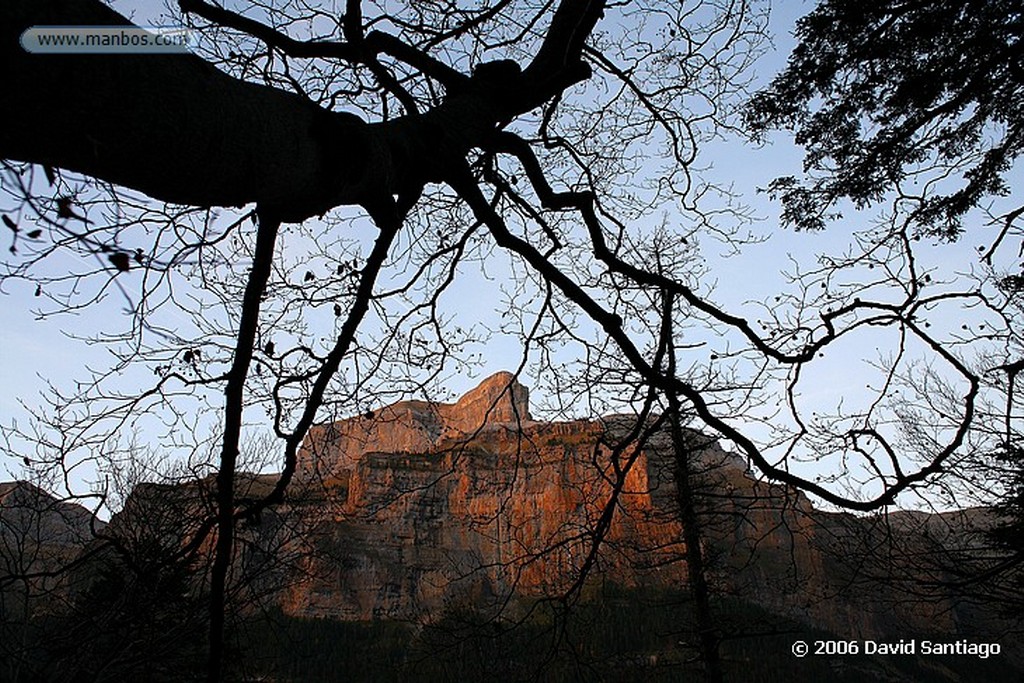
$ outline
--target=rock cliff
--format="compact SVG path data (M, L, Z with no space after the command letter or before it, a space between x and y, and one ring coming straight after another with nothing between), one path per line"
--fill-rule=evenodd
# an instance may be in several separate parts
M70 576L61 570L73 562L83 548L104 525L83 506L57 498L28 481L0 482L0 621L23 619L55 609L54 596L64 595L69 588Z
M509 372L500 372L488 378L454 404L435 403L423 401L402 401L354 418L312 427L298 458L298 484L308 484L315 481L329 485L343 483L366 453L425 453L436 451L441 439L457 439L495 428L517 428L530 426L533 422L529 412L529 391Z
M496 612L546 596L561 596L590 568L584 592L598 582L656 592L685 589L687 577L674 471L677 453L666 432L657 432L642 447L619 441L632 424L628 415L588 421L547 422L531 419L528 390L509 373L498 373L451 405L409 400L312 429L300 453L296 478L285 503L242 525L235 569L254 595L265 596L290 615L358 621L387 619L430 622L453 610ZM979 618L949 595L909 600L904 588L927 568L929 581L941 586L942 570L920 564L922 556L944 556L949 544L977 534L990 522L982 511L948 516L904 514L870 518L816 511L804 495L756 479L741 459L702 434L687 431L683 447L692 468L712 589L851 638L883 634L960 633ZM122 549L164 547L173 554L208 510L212 479L181 485L141 485L102 535L119 538ZM260 497L272 486L274 475L239 475L238 492L241 497ZM88 536L78 517L67 529Z
M656 433L640 451L631 445L616 453L614 437L630 427L630 418L548 423L531 420L527 391L510 373L492 376L454 404L403 402L312 430L300 456L299 488L283 515L303 519L304 539L313 549L303 560L302 580L283 593L282 603L290 614L362 620L381 618L428 620L451 608L496 609L514 598L559 595L577 580L585 563L593 562L590 579L636 588L679 589L687 583L674 475L674 450L666 432ZM714 589L853 637L887 632L898 626L955 633L958 614L951 599L935 600L927 609L911 608L899 588L874 589L866 602L850 567L862 566L872 523L863 518L817 512L804 495L755 479L743 460L697 432L687 432L689 450ZM616 471L627 467L609 531L593 559L594 538L615 488Z
M602 443L603 427L597 422L542 423L531 420L527 390L507 372L490 377L454 404L402 402L359 417L313 428L299 458L299 491L292 504L318 545L303 573L310 578L291 589L286 606L295 614L352 618L419 618L462 603L482 607L502 604L511 596L553 595L571 585L591 550L594 531L612 493L613 461L611 445ZM652 502L642 453L628 472L618 498L618 519L607 536L608 551L599 555L599 573L617 583L634 586L657 575L660 582L683 582L686 573L677 559L680 549L679 523L659 519Z

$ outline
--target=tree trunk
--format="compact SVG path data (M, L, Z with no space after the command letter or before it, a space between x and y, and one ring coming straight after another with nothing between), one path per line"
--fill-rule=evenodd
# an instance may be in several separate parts
M670 419L672 440L675 458L673 474L676 485L676 495L682 522L689 587L692 596L699 640L699 650L705 671L706 679L709 683L719 683L723 680L719 648L720 638L710 609L710 589L707 581L705 560L702 547L701 523L696 505L693 483L693 474L690 458L694 451L687 446L680 419L678 401L673 395L670 399Z
M253 355L261 301L271 272L280 219L261 211L253 263L245 290L233 361L225 388L225 414L223 444L215 491L217 526L217 532L214 559L211 569L208 680L213 683L222 679L225 650L224 632L228 577L234 548L235 512L234 488L236 465L239 450L244 407L245 383Z

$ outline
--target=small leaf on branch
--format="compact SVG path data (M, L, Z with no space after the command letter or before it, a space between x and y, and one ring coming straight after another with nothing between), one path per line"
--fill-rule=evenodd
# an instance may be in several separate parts
M128 272L130 269L130 262L129 255L124 252L115 252L108 256L109 261L112 263L119 272Z
M3 223L15 233L19 231L17 224L7 215L5 213L2 217Z
M27 237L31 239L38 239L42 234L42 229L36 229L27 233Z
M62 197L57 200L57 214L59 218L70 218L75 216L71 208L71 203L72 201L70 197Z
M57 217L63 219L76 219L86 223L92 223L85 216L76 214L72 208L73 199L69 196L57 198Z

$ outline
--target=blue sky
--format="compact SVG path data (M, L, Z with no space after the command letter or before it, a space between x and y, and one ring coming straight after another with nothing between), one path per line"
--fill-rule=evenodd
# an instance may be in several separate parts
M708 181L731 187L757 218L748 229L768 240L746 248L738 255L716 240L703 237L699 247L712 279L719 281L713 297L731 311L755 318L762 310L756 302L786 286L781 272L792 267L792 258L809 268L815 264L819 252L841 253L856 230L867 226L877 215L876 211L854 215L823 234L794 233L779 226L777 208L759 190L777 175L800 172L801 151L782 135L771 145L757 149L738 139L708 146L703 156ZM65 391L86 378L85 366L103 367L111 362L110 352L104 347L70 339L70 335L87 336L99 333L122 314L124 302L114 290L97 306L79 314L40 319L34 284L10 280L2 286L3 322L0 332L4 363L0 363L0 423L25 427L29 418L20 401L38 407L38 396L48 381ZM872 364L893 342L883 334L862 333L810 365L800 404L826 412L841 404L846 408L871 402ZM496 328L502 320L491 304L503 300L509 265L505 257L497 255L489 267L490 278L467 272L464 282L448 296L453 311L467 326L478 320ZM517 337L496 335L478 349L482 360L474 375L447 375L446 386L455 397L472 387L479 379L497 371L517 367L522 352ZM783 2L773 9L771 29L777 49L762 58L755 70L762 83L782 66L792 44L789 34L795 18L812 6L807 3ZM947 272L968 270L977 263L974 233L958 245L935 245L922 251L922 258ZM11 452L1 465L9 473L0 477L19 476L21 452ZM936 315L936 325L958 325L965 313L954 311ZM767 440L771 438L766 427L747 423L747 429ZM701 339L711 352L719 342L712 337ZM984 242L992 231L981 227L976 231ZM114 6L127 13L133 3L119 2ZM534 392L535 404L543 401L544 395ZM141 10L135 17L140 23L146 15ZM776 406L768 405L766 415Z

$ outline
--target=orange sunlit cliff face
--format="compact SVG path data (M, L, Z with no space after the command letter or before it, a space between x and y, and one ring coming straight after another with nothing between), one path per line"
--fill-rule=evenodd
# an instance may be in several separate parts
M612 493L612 449L599 441L604 426L596 422L547 423L531 420L527 390L508 373L493 375L454 404L404 401L363 416L313 428L300 455L298 483L308 501L318 497L326 514L317 537L332 557L343 553L347 560L328 572L316 552L310 558L310 585L299 585L290 592L289 609L303 614L334 615L340 611L350 618L385 616L409 618L462 602L479 606L489 600L501 602L511 591L521 595L557 594L572 585L591 550L595 527ZM628 587L647 581L679 583L685 580L679 522L654 504L646 458L642 453L630 469L618 502L618 524L613 525L596 574ZM632 451L621 454L623 463Z
M580 581L584 598L592 588L611 585L645 594L687 590L685 552L674 474L675 451L667 432L656 432L639 453L633 443L617 455L620 468L635 454L614 507L614 520L595 554L595 533L615 488L614 443L632 419L623 415L590 421L547 422L531 419L528 390L509 373L498 373L453 404L407 401L312 429L299 456L297 474L285 502L240 525L234 584L296 616L358 621L388 619L436 622L454 611L511 616L540 597L560 597ZM817 511L803 494L753 478L744 461L699 432L685 432L710 582L717 595L733 596L813 625L859 638L899 632L954 633L978 616L945 593L929 601L909 600L899 586L923 571L877 550L878 543L903 544L902 557L935 555L992 524L981 509L958 517L897 512L880 519ZM109 535L179 548L191 535L182 520L203 518L194 508L209 504L212 478L179 485L140 485L104 532ZM277 475L243 475L238 482L239 498L260 498L272 487ZM872 576L890 577L888 581L864 583ZM589 560L586 582L579 579Z
M301 451L295 492L279 515L300 521L309 551L302 556L300 578L281 593L284 610L296 615L362 620L378 618L437 620L450 608L487 611L511 600L560 595L577 580L594 543L594 531L613 489L612 436L627 429L628 416L593 421L545 422L531 419L528 390L508 372L491 376L452 405L406 400L362 416L314 427ZM869 599L850 585L845 560L878 531L854 517L816 511L802 494L755 479L742 459L721 449L716 442L696 432L687 432L701 505L702 531L715 589L819 625L867 635L917 623L921 629L954 632L957 613L948 600L913 607L896 588L889 594L873 588ZM587 581L643 589L686 590L686 565L673 468L674 452L667 432L656 433L633 463L615 508L615 520L599 551ZM619 455L620 466L633 453L633 445Z

